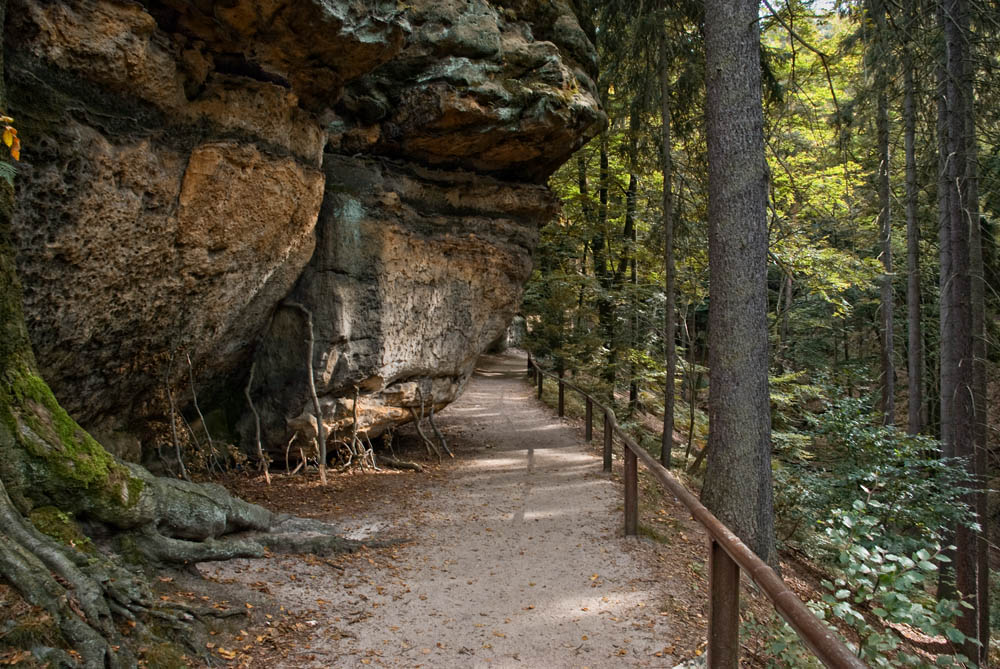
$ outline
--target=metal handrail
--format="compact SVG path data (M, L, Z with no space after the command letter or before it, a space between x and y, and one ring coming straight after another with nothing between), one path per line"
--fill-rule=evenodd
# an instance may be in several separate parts
M701 503L691 491L619 426L613 410L593 398L589 393L558 375L543 369L528 355L528 371L535 370L539 399L542 393L542 380L545 375L559 382L559 415L564 416L564 388L568 387L583 396L587 403L587 440L592 439L592 409L595 404L604 414L604 470L611 471L611 437L616 434L625 446L625 534L637 534L638 494L636 463L640 460L655 478L672 494L686 506L694 518L704 526L710 537L710 609L708 639L708 666L712 669L737 668L739 656L739 570L745 571L771 601L776 611L784 618L810 650L825 666L838 669L867 667L820 619L815 616L774 570L761 559Z

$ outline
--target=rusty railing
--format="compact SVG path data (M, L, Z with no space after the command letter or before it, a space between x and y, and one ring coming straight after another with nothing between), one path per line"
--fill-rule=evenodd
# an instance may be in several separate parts
M825 666L838 669L867 667L820 619L816 617L778 575L717 518L667 469L618 426L614 412L574 384L557 375L542 369L528 354L528 375L534 374L538 398L542 397L544 377L554 378L558 384L558 416L565 414L565 388L570 388L582 396L586 401L585 435L588 442L593 438L593 412L595 405L602 411L604 418L603 464L605 472L611 472L613 435L624 444L625 502L624 525L625 535L636 535L638 530L638 461L642 461L646 468L662 486L684 504L695 519L704 526L710 537L709 567L710 599L707 658L710 669L735 669L739 662L739 592L740 570L745 571L771 601L775 609L790 625L809 649Z

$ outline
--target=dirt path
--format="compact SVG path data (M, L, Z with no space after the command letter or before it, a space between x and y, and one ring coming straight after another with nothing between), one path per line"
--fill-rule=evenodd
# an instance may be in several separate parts
M393 485L377 494L343 502L351 511L338 519L348 535L407 537L407 544L349 558L337 570L320 561L289 557L233 562L204 569L213 576L249 584L264 582L280 606L306 616L310 639L299 651L270 666L517 667L589 667L626 666L672 667L693 649L701 633L678 615L676 573L687 569L684 554L651 540L622 537L621 486L602 472L597 450L583 443L579 429L559 421L548 408L538 403L523 379L525 358L512 353L485 357L462 398L439 415L438 422L457 452L456 462L439 475L407 474L406 485ZM690 589L690 575L678 587Z

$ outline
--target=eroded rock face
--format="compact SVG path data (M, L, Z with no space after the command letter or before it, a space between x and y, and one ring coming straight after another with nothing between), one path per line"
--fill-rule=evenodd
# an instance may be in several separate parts
M281 306L286 299L306 305L315 318L315 379L329 427L343 432L352 417L355 391L363 429L377 430L408 419L422 398L440 408L458 395L479 353L503 330L518 305L539 226L552 215L552 199L540 183L603 122L593 86L594 51L565 0L543 3L491 0L412 0L401 10L395 1L308 0L154 1L143 2L11 0L5 36L5 80L25 147L17 185L16 241L28 323L41 368L64 406L107 441L135 448L137 437L153 446L168 409L167 388L182 408L190 401L188 355L203 408L219 408L232 426L246 413L241 391L255 362L254 396L262 408L267 446L283 447L290 433L286 422L309 407L302 314Z
M505 182L464 172L434 170L383 160L328 155L324 167L328 188L317 229L317 249L289 299L313 313L316 340L315 379L328 428L344 439L353 421L354 388L358 388L361 424L376 431L419 415L421 403L440 408L455 399L472 371L478 355L504 330L520 304L521 288L531 271L531 250L536 245L538 224L554 212L547 188ZM305 368L307 358L306 325L300 309L282 308L276 314L257 359L262 381L262 410L268 443L277 443L286 433L287 406L310 408Z

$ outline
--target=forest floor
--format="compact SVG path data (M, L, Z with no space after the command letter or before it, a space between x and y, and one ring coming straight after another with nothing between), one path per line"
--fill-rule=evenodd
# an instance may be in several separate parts
M587 445L580 422L559 419L535 398L526 380L523 354L484 356L462 397L436 418L456 457L428 464L426 472L353 472L334 475L324 488L311 476L278 476L269 488L260 481L231 483L237 493L273 509L332 521L350 538L397 543L328 560L307 556L283 556L200 565L203 576L220 583L265 594L271 605L255 610L236 640L219 637L216 653L246 667L595 667L613 666L671 667L704 651L706 608L705 536L678 504L660 507L653 497L642 496L643 536L624 538L620 474L603 474L598 441ZM407 457L420 458L414 439Z

